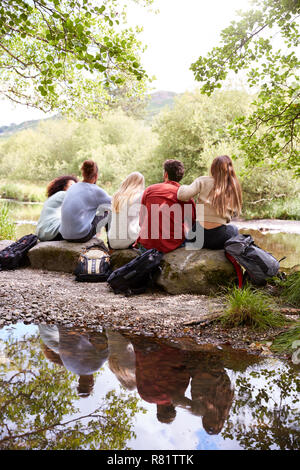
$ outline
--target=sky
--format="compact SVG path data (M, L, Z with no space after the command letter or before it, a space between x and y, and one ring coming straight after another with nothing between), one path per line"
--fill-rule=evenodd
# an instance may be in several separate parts
M155 75L156 79L152 84L152 91L160 90L171 91L179 93L195 88L197 84L193 79L193 74L189 69L191 65L200 55L204 55L218 44L221 30L230 25L231 21L237 18L236 10L249 10L250 0L213 0L209 1L197 0L156 0L154 5L160 12L156 14L133 3L129 10L128 17L129 23L133 25L142 25L144 30L139 37L147 47L142 57L142 63L149 76ZM7 125L13 123L18 124L24 121L49 117L42 112L23 106L16 106L6 101L0 101L0 126Z

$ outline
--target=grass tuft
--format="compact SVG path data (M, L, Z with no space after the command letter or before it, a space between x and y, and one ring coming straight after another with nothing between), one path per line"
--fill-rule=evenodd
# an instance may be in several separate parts
M283 326L287 320L281 313L276 311L277 306L273 299L267 294L257 289L255 289L249 286L246 286L241 289L234 287L226 294L226 302L227 306L225 312L220 318L221 324L226 327L230 327L247 326L253 329L260 330L265 330L269 328Z
M10 218L8 205L7 204L3 204L0 208L0 240L6 240L15 239L16 235L16 228L14 223Z
M282 290L281 295L286 301L295 306L298 307L300 306L300 272L296 272L294 273L289 275L286 280L282 281L281 284Z
M271 347L272 350L279 353L288 352L292 353L293 351L293 343L300 340L300 321L297 322L297 323L286 331L278 335L275 339Z

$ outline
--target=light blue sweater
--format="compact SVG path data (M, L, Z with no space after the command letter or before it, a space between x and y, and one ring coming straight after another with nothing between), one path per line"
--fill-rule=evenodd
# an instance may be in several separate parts
M92 226L92 222L100 205L105 211L111 208L111 197L103 190L95 184L80 182L71 186L66 193L62 207L61 217L62 216L60 231L64 239L71 240L81 239L87 236L91 230Z
M37 226L36 234L41 241L50 241L54 239L57 235L60 229L61 217L61 208L67 191L59 191L53 195L46 200L43 206Z

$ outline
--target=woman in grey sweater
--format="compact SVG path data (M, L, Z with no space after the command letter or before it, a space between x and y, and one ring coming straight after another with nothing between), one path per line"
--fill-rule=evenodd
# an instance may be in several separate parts
M91 239L96 234L99 229L107 224L108 220L108 213L111 207L111 197L102 189L96 185L98 178L98 168L96 163L91 160L87 160L83 162L81 169L83 180L70 188L67 193L62 206L62 218L60 231L64 239L70 242L79 242L83 243Z

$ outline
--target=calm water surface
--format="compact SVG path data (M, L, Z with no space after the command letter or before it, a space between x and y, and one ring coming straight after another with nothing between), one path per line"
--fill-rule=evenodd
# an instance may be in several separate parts
M154 450L199 449L300 449L299 367L273 358L261 358L229 349L215 349L191 343L157 341L150 337L134 336L100 328L96 330L70 329L53 325L25 325L21 323L0 329L0 449L117 449Z

